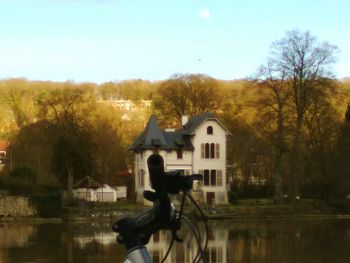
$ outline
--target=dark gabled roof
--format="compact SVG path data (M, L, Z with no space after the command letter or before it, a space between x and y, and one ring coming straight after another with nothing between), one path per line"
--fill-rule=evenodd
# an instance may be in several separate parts
M156 116L152 115L149 120L146 126L144 131L141 134L134 142L130 147L130 149L136 151L148 149L162 148L166 148L167 144L164 136L157 123Z
M92 178L88 176L87 176L81 180L74 185L74 188L89 188L96 189L102 186L101 184L100 184Z
M193 150L194 148L189 138L184 137L183 134L177 131L171 131L173 132L159 130L160 129L157 123L156 116L152 115L149 120L144 130L141 134L134 142L130 147L130 149L136 152L151 149L174 150L182 148L185 150Z
M206 120L215 118L214 114L210 113L202 113L204 114L197 115L190 118L190 119L185 126L181 129L182 133L187 134L191 134Z
M191 142L190 137L197 128L205 121L209 119L215 120L226 130L224 126L215 118L214 114L210 113L203 113L203 114L194 116L189 120L187 124L180 129L176 131L161 131L157 123L156 117L152 115L149 120L144 131L141 134L134 142L130 147L130 149L136 152L151 149L174 150L181 149L193 151L194 147Z
M202 113L204 114L197 115L192 117L179 131L180 132L185 135L190 136L188 135L193 135L196 129L204 122L208 120L213 120L217 122L226 132L227 135L231 135L230 131L217 119L213 113Z
M185 150L193 151L194 149L194 147L190 140L190 138L188 137L183 136L183 135L180 131L170 132L165 131L163 134L166 139L168 149L171 150L175 149L174 150L182 148Z

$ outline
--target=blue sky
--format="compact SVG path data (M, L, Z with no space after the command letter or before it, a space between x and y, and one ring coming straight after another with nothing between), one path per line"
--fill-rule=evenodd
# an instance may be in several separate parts
M296 29L303 31L309 30L320 40L325 40L339 47L338 60L334 67L337 78L350 77L350 0L317 1L303 0L284 1L280 0L239 0L72 0L0 0L0 78L23 77L34 80L46 80L63 81L67 80L101 82L138 78L153 80L165 79L176 73L203 73L219 79L237 79L252 75L265 60L272 42L283 37L286 31Z

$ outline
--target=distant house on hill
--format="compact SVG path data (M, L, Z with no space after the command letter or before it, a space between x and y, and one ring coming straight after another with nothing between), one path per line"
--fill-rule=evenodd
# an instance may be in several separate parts
M8 141L0 141L0 171L3 170L6 164L7 159L8 161L8 155L7 157L8 153L9 145L10 145Z
M197 191L201 192L204 200L208 203L227 203L226 162L226 136L230 134L221 122L211 113L206 113L201 115L193 116L189 121L187 116L183 116L182 121L182 128L178 130L161 130L157 123L156 117L152 115L149 120L144 130L134 142L130 148L135 152L135 189L137 201L143 202L143 190L147 189L151 189L147 163L148 157L156 151L164 158L165 171L175 170L179 170L185 175L196 173L202 174L204 178L199 184Z

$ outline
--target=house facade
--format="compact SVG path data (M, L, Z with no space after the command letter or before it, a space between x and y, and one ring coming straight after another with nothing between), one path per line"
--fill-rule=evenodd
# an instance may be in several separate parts
M177 170L181 171L184 175L199 173L203 175L203 180L194 183L194 190L207 204L218 204L227 203L226 162L226 138L229 132L217 118L211 113L200 114L189 119L183 115L182 128L178 130L161 130L158 125L155 116L151 116L144 130L138 138L132 144L131 148L135 153L135 189L137 201L143 202L143 191L152 189L147 164L147 160L149 156L156 152L160 154L164 160L164 166L166 171Z

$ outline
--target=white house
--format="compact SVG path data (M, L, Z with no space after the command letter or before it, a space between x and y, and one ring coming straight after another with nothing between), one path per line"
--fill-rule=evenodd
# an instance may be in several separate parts
M227 203L226 164L226 136L230 134L220 121L211 113L200 114L189 119L184 115L182 119L182 128L178 130L160 130L155 116L151 116L144 130L141 134L134 142L130 148L135 152L135 188L137 201L144 201L143 196L143 191L151 189L150 181L147 164L148 157L155 152L159 153L163 158L166 171L175 170L180 170L185 175L196 173L202 174L204 178L199 184L196 190L201 193L204 200L209 204L214 203L218 204L223 203Z

